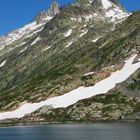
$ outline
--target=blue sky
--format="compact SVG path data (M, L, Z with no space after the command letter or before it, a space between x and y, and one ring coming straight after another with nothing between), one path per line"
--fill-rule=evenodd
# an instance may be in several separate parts
M0 35L6 34L6 33L15 29L19 27L21 27L31 21L32 19L38 12L42 10L46 10L51 3L51 0L0 0ZM121 0L121 2L128 11L132 11L140 9L140 0ZM58 2L62 5L64 5L71 2L76 1L74 0L58 0Z

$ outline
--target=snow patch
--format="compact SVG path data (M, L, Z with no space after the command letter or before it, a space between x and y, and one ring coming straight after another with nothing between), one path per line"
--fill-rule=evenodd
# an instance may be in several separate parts
M80 100L86 99L92 97L96 95L101 94L107 93L107 92L115 87L115 85L124 81L128 78L139 68L140 68L140 62L133 64L133 62L137 55L134 55L129 59L125 61L125 65L124 66L122 69L112 73L109 77L97 83L93 86L89 87L83 87L83 86L69 92L63 95L51 98L41 102L37 103L26 103L17 109L13 111L8 112L4 112L0 113L0 120L7 119L17 118L21 118L25 115L33 112L42 107L46 105L50 105L54 108L65 108L69 106L74 104Z
M93 15L88 15L84 17L86 21L88 21L93 18Z
M101 37L99 38L97 38L91 41L94 43L97 42Z
M77 19L72 17L70 19L73 21L77 21Z
M0 50L3 50L5 47L6 46L0 46Z
M81 22L82 20L82 18L80 16L77 20L79 21L77 22Z
M112 5L112 3L107 0L102 0L102 4L105 9L107 9L111 7Z
M87 34L88 30L84 31L82 31L82 34L81 32L80 37L85 36L83 35Z
M25 45L27 43L25 42L24 42L20 44L15 46L15 47L19 47Z
M49 21L54 17L52 16L46 16L48 17L41 19L44 21Z
M120 7L114 6L116 8L111 9L107 11L106 11L105 15L106 13L106 17L111 18L111 22L116 22L114 21L119 22L116 20L121 20L122 18L122 20L129 16L129 14L123 11Z
M3 46L9 45L19 39L23 37L24 38L26 38L28 35L29 37L43 29L44 25L52 19L54 17L49 17L49 16L45 18L44 18L42 23L38 24L37 21L34 21L28 24L23 27L13 31L9 33L5 36L2 38L0 38L0 41L3 43L1 44L5 44Z
M24 39L28 38L34 35L35 34L36 34L41 31L43 30L43 26L42 28L37 30L30 34L24 37Z
M21 53L27 50L28 47L26 46L25 48L20 51L20 53Z
M67 48L73 44L73 41L70 42L64 47Z
M85 76L92 75L96 72L90 72L85 74L83 75Z
M6 60L2 61L0 64L0 68L1 68L6 64Z
M8 50L1 54L0 55L1 56L13 50L18 47L22 46L27 43L25 42L24 42L20 44L15 46L16 47L9 47ZM4 45L4 47L5 47L5 46Z
M72 29L74 29L78 26L73 26Z
M116 65L111 65L113 66L106 67L101 70L106 70L112 68L116 67L114 66Z
M69 37L72 33L72 29L69 29L64 35L64 37Z
M89 0L89 3L92 4L93 0Z
M31 34L31 33L36 31L36 30L44 25L45 24L37 24L35 20L34 22L31 23L24 26L24 27L14 31L15 32L12 32L7 35L7 39L5 45L10 45L10 44L24 36Z
M48 50L53 47L51 46L47 47L46 48L41 51L43 52Z
M31 44L31 46L35 44L41 40L40 36L39 38L38 36Z

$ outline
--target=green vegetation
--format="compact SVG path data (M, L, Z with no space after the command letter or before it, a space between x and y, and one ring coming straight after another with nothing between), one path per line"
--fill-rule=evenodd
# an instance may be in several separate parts
M23 41L27 41L26 45L16 48L10 52L0 57L0 61L6 59L7 61L6 65L1 69L0 74L0 110L6 110L10 109L14 106L15 107L20 103L24 101L35 102L47 99L48 97L60 95L71 90L80 86L81 85L85 86L88 79L84 79L83 75L90 71L94 71L98 73L101 69L107 66L122 64L124 63L124 59L131 55L135 51L139 51L140 41L140 12L135 13L122 23L117 25L116 30L111 31L114 25L111 23L105 20L93 18L88 21L88 22L84 19L85 15L89 15L94 12L94 8L83 6L85 1L82 1L82 6L78 6L74 4L72 4L61 9L60 13L53 18L49 23L47 23L43 31ZM104 104L115 103L125 103L125 97L120 100L117 95L107 95L103 101L97 97L94 102L100 102ZM139 80L137 83L133 83L125 86L132 90L139 89ZM42 40L31 47L31 42L35 40L39 35ZM73 30L72 34L68 37L64 37L64 35L69 29ZM27 50L19 55L19 52L24 46L29 46ZM90 80L91 84L100 80L93 76ZM82 29L84 31L88 30L87 34L81 37L80 37ZM73 21L69 18L78 18L81 17L82 21ZM67 48L64 47L73 40L73 44ZM99 37L103 37L96 42L91 41ZM49 46L53 46L46 51L42 51ZM90 105L92 103L88 100L86 106ZM61 114L57 115L62 117Z

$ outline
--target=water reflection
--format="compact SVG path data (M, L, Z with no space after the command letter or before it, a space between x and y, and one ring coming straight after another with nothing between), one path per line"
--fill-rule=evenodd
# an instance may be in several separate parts
M97 123L93 124L79 124L53 125L43 125L29 126L11 127L6 127L0 128L0 140L140 140L140 124L138 123Z

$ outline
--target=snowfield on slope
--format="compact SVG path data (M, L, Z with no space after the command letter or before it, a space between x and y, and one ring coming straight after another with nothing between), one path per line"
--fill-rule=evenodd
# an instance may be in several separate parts
M70 42L64 47L67 48L73 44L73 41Z
M106 9L110 8L112 5L112 3L107 0L102 0L103 7Z
M38 37L31 43L31 46L39 42L41 39L42 38Z
M83 75L85 76L92 75L96 72L90 72L85 74Z
M94 43L98 41L101 37L99 37L93 40L91 41Z
M119 22L116 20L120 20L120 23L122 18L122 20L129 16L129 14L121 9L121 8L117 6L111 2L107 0L102 0L102 4L104 8L106 11L105 15L107 16L105 17L111 18L111 20L110 18L111 22ZM111 8L112 7L114 8Z
M51 46L47 47L46 48L41 51L44 52L50 49L51 48L53 47Z
M20 53L22 53L28 49L27 45L25 48L20 51Z
M112 73L109 77L99 82L93 86L89 87L80 87L65 94L61 96L54 97L38 103L25 103L25 104L14 111L8 112L4 112L0 113L0 120L16 118L21 118L25 115L33 112L42 107L46 105L50 105L54 108L65 108L79 101L80 100L89 98L99 94L103 94L114 88L116 84L120 83L124 81L131 76L134 72L140 68L140 61L137 61L139 62L133 64L133 62L137 55L133 55L132 57L125 61L125 64L122 69Z
M81 37L88 33L88 30L84 30L86 31L82 30L82 34L81 32L80 37Z
M69 37L72 33L72 29L69 29L64 35L64 37Z
M2 61L0 64L0 68L4 66L6 62L6 60Z

